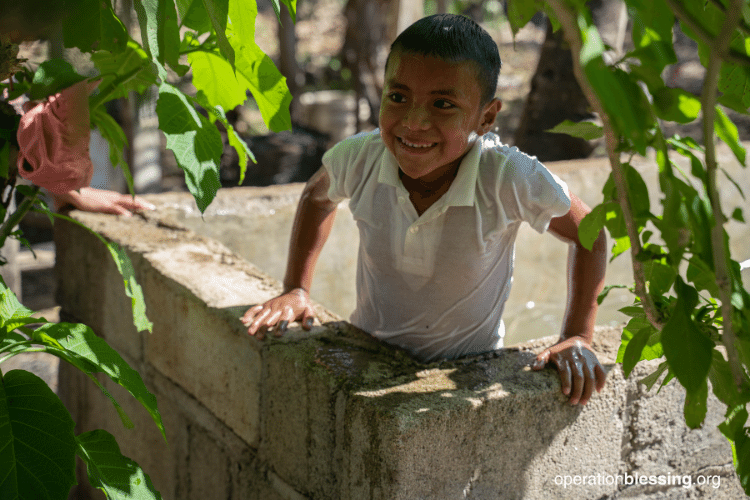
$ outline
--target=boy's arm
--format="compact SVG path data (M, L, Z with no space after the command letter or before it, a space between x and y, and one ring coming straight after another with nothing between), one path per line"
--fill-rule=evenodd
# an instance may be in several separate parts
M606 374L591 348L596 315L598 307L597 296L603 290L606 264L606 238L602 230L590 251L582 246L578 236L578 229L582 218L591 211L578 197L571 193L571 207L567 214L550 220L549 230L556 236L570 245L568 259L568 297L561 335L558 343L540 353L532 367L537 370L541 370L548 361L555 362L561 377L562 392L570 397L570 404L586 404L595 389L599 391L603 388Z
M329 235L335 216L337 204L331 201L327 194L330 181L327 171L322 166L308 181L300 198L292 230L286 274L284 280L284 291L280 296L249 309L241 319L248 328L248 333L262 340L267 331L278 326L275 330L277 335L283 334L289 322L302 319L302 327L309 330L312 326L314 315L309 295L316 263L323 246Z

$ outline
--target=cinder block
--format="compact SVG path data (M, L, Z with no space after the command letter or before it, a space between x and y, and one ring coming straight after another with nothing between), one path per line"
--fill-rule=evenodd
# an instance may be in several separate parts
M183 498L190 500L203 500L211 498L220 499L230 499L231 490L230 463L229 457L226 451L217 440L204 429L197 426L190 426L188 473L189 494Z

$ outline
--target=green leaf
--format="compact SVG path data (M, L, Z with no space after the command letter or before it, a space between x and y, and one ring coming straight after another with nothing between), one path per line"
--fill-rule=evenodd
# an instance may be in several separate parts
M34 330L32 339L48 348L47 351L60 357L72 363L90 376L100 372L105 374L115 382L124 388L146 408L165 438L163 423L157 407L156 399L152 393L148 391L138 372L132 369L115 350L110 347L103 339L97 336L88 326L81 324L59 323L55 324L49 323ZM112 399L111 395L106 395Z
M63 32L65 47L76 47L83 52L90 52L96 50L101 50L117 52L124 48L129 38L126 28L113 11L110 0L79 0L72 2L68 15L63 21Z
M707 406L708 388L705 379L702 384L696 391L687 391L684 406L684 414L686 423L690 429L700 428L704 422L707 411Z
M627 285L615 284L610 285L606 285L601 293L597 297L597 305L601 305L606 298L609 293L612 289L627 289L628 287Z
M32 500L66 498L71 487L76 484L75 473L75 452L76 446L74 432L75 424L64 405L43 380L31 373L21 370L14 370L0 376L0 499Z
M693 283L697 290L701 291L704 290L708 291L713 297L719 297L719 291L716 279L715 274L709 265L703 261L699 255L694 255L690 258L686 274L686 278L689 282Z
M145 48L152 58L163 64L167 63L175 69L179 66L178 62L180 41L175 5L173 0L135 0L134 6L136 11Z
M645 385L649 391L667 369L668 371L668 363L665 361L663 361L654 372L648 375L638 382Z
M198 35L211 31L211 22L202 0L176 0L177 7L181 21L181 25L189 28L195 30Z
M699 99L687 91L677 88L663 87L654 93L654 108L658 116L665 120L684 124L694 121L699 115L701 108L701 104Z
M732 213L731 218L741 223L745 223L745 219L744 218L742 208L738 207L734 209Z
M204 5L212 26L213 30L217 37L218 46L222 54L232 67L235 67L236 57L236 47L233 47L228 38L228 17L230 5L229 0L203 0ZM254 2L244 2L240 5L237 5L237 9L250 9L257 8ZM240 2L233 1L232 4L240 4Z
M565 134L587 140L593 140L603 136L603 128L591 122L581 121L583 122L575 122L566 119L551 129L545 131L551 133L558 133Z
M57 93L70 86L86 79L85 77L77 73L69 62L59 59L52 59L41 64L35 73L33 79L32 84L29 90L29 96L31 100L40 100Z
M220 54L204 51L195 51L188 54L188 59L193 72L193 84L199 92L203 92L212 106L220 106L225 110L232 110L236 107L243 104L247 99L247 94L250 84L240 71L236 73L234 69Z
M289 12L292 22L296 23L296 8L297 0L282 0L283 4L286 5L287 8Z
M542 7L540 2L525 0L509 0L507 3L507 17L514 37L531 19Z
M2 292L0 292L0 321L2 321L2 326L10 331L14 330L16 324L21 325L28 323L18 323L18 321L29 318L34 312L21 304L14 293L2 283Z
M639 315L632 318L624 328L621 337L621 343L616 360L617 363L623 363L625 353L627 348L635 333L644 328L648 327L649 323L641 307L637 307L640 311ZM636 310L636 307L632 308Z
M712 354L713 359L709 373L709 379L711 383L713 392L718 399L729 407L739 405L743 405L750 400L750 387L745 379L742 384L742 394L735 384L730 365L719 351L714 350Z
M643 263L645 277L649 284L649 293L654 296L659 296L665 294L671 287L676 275L676 270L665 262L666 259L660 259L658 260L649 260Z
M160 127L167 137L167 147L173 151L178 164L185 172L186 183L200 211L203 212L213 200L220 185L218 169L223 148L221 136L216 127L196 111L185 95L173 86L163 83L159 88L159 97L156 108Z
M593 208L581 221L579 225L578 232L579 239L581 243L587 250L591 250L595 241L598 237L600 232L603 228L606 220L606 204L601 204Z
M126 296L130 297L133 311L133 315L134 325L138 331L145 331L152 332L153 324L148 319L146 315L145 304L145 300L141 286L136 282L134 269L130 260L126 253L121 246L113 242L107 242L107 247L124 281Z
M742 487L746 494L750 496L750 437L748 437L748 428L741 428L735 435L733 441L733 454L736 458L735 463L735 468Z
M717 426L724 436L731 441L733 441L738 433L743 431L743 427L747 420L748 416L747 410L744 404L728 406L725 420Z
M98 51L92 54L91 59L103 79L99 87L102 93L107 95L108 100L127 96L130 91L142 93L151 86L157 83L157 71L150 58L140 45L131 40L127 44L123 50L118 52Z
M656 71L660 73L666 65L677 63L677 58L672 45L672 32L674 21L674 16L671 10L664 0L657 0L641 1L627 0L627 4L631 15L633 25L632 32L633 45L637 48L638 56L642 62L642 66L652 67Z
M230 42L236 52L236 58L234 64L239 79L241 75L257 104L265 123L271 131L278 132L291 129L291 118L289 112L289 105L292 99L286 81L272 61L256 44L254 38L254 12L249 7L244 9L233 1L229 6L230 10L231 26L227 28L227 34ZM213 103L212 96L207 94L209 101Z
M637 363L643 359L642 354L654 331L653 327L649 325L640 329L632 337L628 343L623 356L622 362L624 375L627 378Z
M244 179L249 158L256 164L256 159L246 143L237 133L232 125L228 120L222 108L211 105L208 101L203 92L198 91L195 99L202 107L208 111L209 117L212 121L219 120L227 132L228 142L230 146L234 147L237 152L239 158L240 174L238 185L241 185Z
M691 287L687 285L678 277L675 283L678 298L674 311L662 330L661 335L661 340L664 352L670 367L679 381L689 393L695 393L700 390L708 374L712 359L713 342L702 333L691 317L691 313L697 302L698 298L697 292Z
M129 458L121 454L119 447L114 437L104 430L96 430L81 434L75 438L78 445L77 454L86 464L90 484L103 491L109 500L158 500L162 498L160 494L154 487L149 476L143 472L140 466Z
M737 127L731 120L722 110L718 105L716 111L715 122L716 132L718 136L724 143L728 145L741 165L745 166L746 151L739 141L739 137Z

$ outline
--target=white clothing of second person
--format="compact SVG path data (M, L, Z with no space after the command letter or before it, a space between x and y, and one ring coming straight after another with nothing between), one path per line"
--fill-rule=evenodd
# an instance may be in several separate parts
M330 177L329 198L336 203L347 199L360 233L356 288L357 292L356 307L350 322L381 340L401 347L420 360L426 362L495 350L503 346L504 328L502 314L511 288L516 234L524 220L540 233L546 230L552 218L566 214L571 206L568 186L533 157L501 143L497 135L489 133L477 138L464 158L448 191L420 216L410 201L408 192L400 181L398 164L375 130L344 139L325 154L323 164Z

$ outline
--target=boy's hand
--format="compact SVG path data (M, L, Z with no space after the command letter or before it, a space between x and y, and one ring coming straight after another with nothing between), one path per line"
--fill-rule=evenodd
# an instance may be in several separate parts
M302 326L305 330L311 330L315 315L308 293L303 288L295 288L262 304L251 307L242 318L242 322L248 327L248 334L256 336L259 340L263 340L267 332L273 330L276 336L281 336L286 330L289 323L296 320L301 320Z
M574 336L561 341L539 354L532 365L532 369L537 371L543 369L547 363L551 361L557 366L561 381L563 394L569 396L569 400L572 405L580 404L585 406L596 388L599 393L605 384L606 373L588 343L580 337Z

